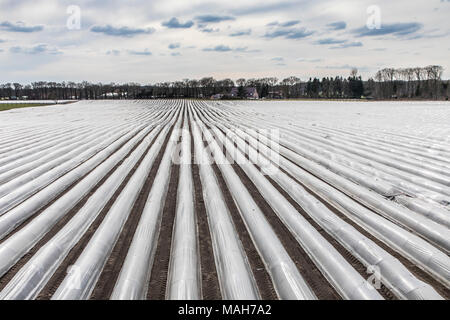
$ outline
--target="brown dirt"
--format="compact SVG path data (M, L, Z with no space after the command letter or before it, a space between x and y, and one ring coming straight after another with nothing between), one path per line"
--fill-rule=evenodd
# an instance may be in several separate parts
M194 189L194 196L198 238L198 245L200 257L200 264L202 285L201 286L202 296L204 300L221 300L222 298L215 262L209 225L203 195L203 188L201 182L199 170L199 166L195 164L195 151L194 144L191 142L191 153L192 173ZM189 125L191 141L194 141L191 126Z
M156 249L148 287L147 300L164 300L166 297L166 293L168 274L171 252L173 228L176 212L177 194L179 179L180 166L172 163L171 174L164 207L160 224L160 228L158 242Z

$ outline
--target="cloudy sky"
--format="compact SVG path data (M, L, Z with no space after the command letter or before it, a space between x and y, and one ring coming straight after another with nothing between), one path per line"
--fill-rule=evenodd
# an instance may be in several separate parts
M348 75L352 67L357 67L364 78L372 77L377 70L386 67L424 66L437 63L446 69L443 77L450 78L450 0L263 0L224 1L220 0L127 0L0 0L0 82L17 82L28 83L39 80L55 81L138 82L143 84L209 76L231 79L273 76L280 78L295 75L304 80L312 76L325 76Z

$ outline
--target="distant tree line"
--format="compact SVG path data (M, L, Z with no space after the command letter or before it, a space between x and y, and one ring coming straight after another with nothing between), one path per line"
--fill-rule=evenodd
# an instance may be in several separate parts
M374 78L363 81L355 68L347 78L339 77L311 78L307 81L302 81L299 77L292 76L282 80L272 77L256 79L239 79L235 81L230 79L218 80L211 77L206 77L198 80L192 79L185 79L181 81L159 83L147 85L142 85L137 83L115 84L92 83L85 81L80 83L70 82L36 82L26 85L18 83L8 83L0 85L0 99L56 100L111 99L209 98L215 95L222 95L229 99L233 88L237 88L238 95L232 98L245 98L246 88L255 88L260 98L281 98L288 99L303 98L326 99L359 99L363 98L382 99L448 99L449 93L449 81L442 80L443 68L439 66L430 66L423 68L412 68L398 69L388 68L378 71Z
M403 98L448 99L449 93L449 81L442 81L442 77L444 69L442 66L433 65L422 68L420 67L412 68L402 68L400 69L386 68L377 72L375 79L370 79L367 84L367 88L373 96L381 99L398 98Z

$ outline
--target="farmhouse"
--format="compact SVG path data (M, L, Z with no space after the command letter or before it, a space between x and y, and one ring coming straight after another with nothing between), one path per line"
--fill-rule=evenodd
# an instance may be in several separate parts
M222 99L225 95L223 94L216 94L212 96L211 99L214 100L218 100Z
M259 99L259 95L257 89L254 87L248 87L244 88L244 94L245 94L244 98L249 99ZM235 98L239 97L239 88L234 86L231 92L231 97Z
M284 97L283 92L278 90L279 91L270 91L268 95L268 98L271 99L283 99Z

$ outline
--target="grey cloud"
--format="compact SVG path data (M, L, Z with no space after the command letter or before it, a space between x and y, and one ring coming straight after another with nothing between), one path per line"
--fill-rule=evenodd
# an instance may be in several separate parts
M235 20L235 18L231 16L211 15L201 15L201 16L194 17L196 18L194 19L203 24L213 23L217 23L225 21L231 21Z
M327 23L327 27L332 30L342 30L346 29L347 25L346 22L342 21L337 21L339 22L335 22L328 24Z
M168 48L172 50L175 49L180 48L180 43L171 43L173 44L169 44Z
M348 40L344 40L329 38L325 38L327 39L321 39L314 42L315 44L320 45L340 44L346 43L347 41Z
M7 21L3 21L5 22L0 23L0 30L2 30L10 32L31 33L35 32L39 32L43 30L44 26L40 25L34 26L27 26L22 22L12 23Z
M343 49L353 47L361 47L364 45L360 42L350 42L347 40L338 39L330 38L326 38L324 39L320 39L314 42L314 44L319 45L337 45L335 46L330 47L330 49Z
M147 34L151 34L155 32L155 28L140 28L120 27L116 27L109 25L105 25L107 26L95 26L90 29L91 32L96 33L101 33L109 36L126 37L130 38L138 35Z
M110 50L105 53L108 55L118 56L120 55L120 51L118 50Z
M242 53L253 53L260 52L260 50L249 50L248 47L242 47L232 48L228 46L224 45L219 45L215 47L207 48L203 49L203 51L210 52L233 52L231 51Z
M203 49L203 51L212 52L228 52L233 50L228 46L222 45L218 45L218 46L211 48L207 48Z
M324 66L317 66L315 67L321 69L340 70L351 70L355 68L359 70L360 71L365 72L369 71L369 68L365 66L357 66L346 64L342 65Z
M274 27L274 26L285 27L291 27L297 25L302 21L298 20L290 20L292 21L283 22L281 23L277 21L275 21L271 23L267 24L267 26Z
M364 27L353 30L354 34L359 37L374 36L393 35L398 36L404 36L413 34L422 29L423 25L419 23L414 22L410 23L401 23L387 24L383 24L380 29L371 29Z
M323 60L319 58L314 59L300 58L299 58L295 61L300 62L307 62L314 63L323 61Z
M184 23L180 22L176 17L174 17L170 20L162 23L162 26L164 26L171 29L186 29L191 28L194 24L194 22L192 21L188 21Z
M274 38L283 37L287 39L300 39L305 38L315 33L313 31L309 31L305 28L291 28L279 27L274 30L269 31L263 36L266 38L272 39ZM280 26L285 25L293 24L295 22L296 24L300 22L298 21L291 21L281 25L278 23L272 23L272 25Z
M290 34L292 32L289 30L276 30L278 31L268 32L263 36L266 38L274 38L286 36Z
M292 20L294 21L290 21L283 23L280 24L281 27L290 27L296 25L300 23L300 20Z
M129 54L133 55L146 56L150 56L153 54L147 49L146 49L142 51L131 50L127 52L129 52Z
M257 49L249 50L248 47L238 47L240 48L235 48L234 50L235 52L246 53L257 53L262 51L260 50L255 50Z
M352 66L348 64L344 64L346 65L341 65L325 66L316 66L319 68L326 69L337 70L352 69L357 67L353 66Z
M362 47L363 45L363 43L359 42L345 42L347 43L339 44L341 45L331 47L330 49L343 49L353 47Z
M200 31L206 33L210 33L219 32L220 30L219 28L213 29L215 28L203 28L205 29L201 29Z
M304 28L300 28L302 29L295 29L290 32L286 37L288 39L300 39L305 38L315 33L313 31L309 31Z
M272 4L263 4L259 3L255 5L251 5L246 7L241 7L237 9L231 11L231 13L238 16L256 14L265 13L270 12L271 13L292 8L300 9L298 8L305 2L302 0L294 0L296 1L290 0L292 1L284 1Z
M284 58L280 57L276 57L271 59L273 61L284 61Z
M244 30L235 32L229 35L232 37L238 37L242 36L251 35L252 31L251 29L247 29L249 30Z
M14 54L27 54L31 55L44 54L50 54L54 55L63 53L54 48L49 48L48 45L44 44L40 44L32 47L28 47L16 46L10 48L10 52Z

